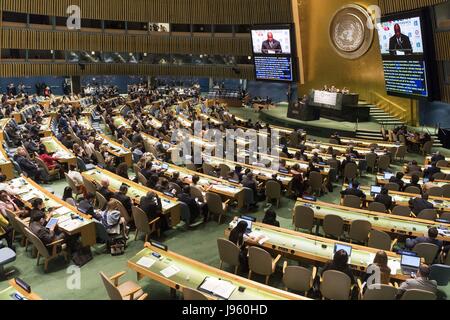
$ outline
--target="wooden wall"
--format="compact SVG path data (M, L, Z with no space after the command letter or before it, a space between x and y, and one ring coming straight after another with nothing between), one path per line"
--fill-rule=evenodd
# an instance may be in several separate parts
M284 23L292 21L291 0L2 0L0 5L3 10L7 11L22 12L59 16L66 16L66 10L71 5L78 5L81 9L82 18L107 20L149 22L172 23L220 24L247 24Z

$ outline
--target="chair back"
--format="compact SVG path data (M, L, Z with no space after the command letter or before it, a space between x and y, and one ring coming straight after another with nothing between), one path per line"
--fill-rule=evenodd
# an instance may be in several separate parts
M213 166L209 165L211 164L204 163L202 167L203 169L203 173L210 176L214 176L215 177L217 175L215 170Z
M424 259L426 264L431 265L433 264L435 260L440 249L437 245L429 243L420 243L416 245L415 245L413 249L413 253L414 252L420 257Z
M67 173L64 173L66 182L67 182L69 187L75 192L77 192L78 189L75 183L70 177Z
M443 196L446 198L450 198L450 184L445 184L447 185L442 186L443 192Z
M427 192L429 196L442 197L443 197L444 192L443 188L439 187L434 187L430 189Z
M149 224L149 220L146 214L143 210L138 207L134 206L132 206L132 213L134 221L137 231L142 232L148 235L151 234L151 230Z
M132 221L132 216L131 218L128 212L122 203L116 199L111 199L111 201L113 201L116 207L120 212L122 217L124 218L127 223L131 221Z
M417 217L421 219L435 221L438 217L437 211L434 209L424 209L419 213Z
M95 192L97 204L97 208L101 210L104 210L107 204L107 200L101 193L97 192Z
M297 266L287 266L282 279L284 284L287 289L298 292L306 292L310 290L312 282L312 270L303 267Z
M335 237L335 238L339 238L343 235L344 221L341 216L331 214L330 215L326 215L323 222L323 227L325 235L329 235Z
M102 272L100 272L100 275L110 300L123 300L123 298L118 289L110 279Z
M228 174L231 170L229 166L225 164L221 164L219 165L220 171L220 176L224 178L227 177Z
M97 190L97 188L95 184L89 180L84 177L83 178L83 182L87 192L89 193L96 194Z
M333 270L328 270L323 273L322 278L322 282L320 286L320 290L323 297L327 299L334 300L349 300L350 296L351 280L349 276L339 271Z
M365 155L365 159L367 164L367 167L371 168L372 170L374 169L376 165L377 155L374 153L369 153Z
M209 212L216 215L221 215L225 214L222 201L220 196L214 193L208 192L207 192L205 197Z
M108 233L106 228L101 222L94 219L96 236L99 239L105 242L107 242L111 240L110 236Z
M365 243L367 242L369 235L370 230L371 232L372 227L371 223L369 221L363 220L356 220L351 223L349 235L350 239L358 242Z
M431 154L432 153L432 149L434 142L432 141L428 141L423 145L423 149L422 149L424 154L427 155Z
M261 248L252 246L248 249L249 257L249 269L253 272L257 274L267 276L273 274L272 265L273 261L272 257L268 252Z
M267 198L270 199L280 199L281 197L281 188L280 184L274 181L268 181L266 184L266 188L265 193Z
M429 278L430 280L434 280L436 281L438 286L447 286L450 280L450 266L441 264L436 264L431 266L430 274Z
M39 166L40 167L49 175L50 175L50 171L46 164L38 157L35 157L35 160Z
M347 207L359 209L361 208L361 204L362 202L361 198L358 197L353 195L346 195L344 198L344 200L343 205Z
M202 191L196 186L191 186L190 189L190 195L194 198L198 198L200 202L205 202L205 200Z
M172 182L170 182L169 185L170 190L175 190L177 195L181 193L182 191L181 187L177 184Z
M354 163L350 162L352 163L347 163L344 169L344 179L349 180L351 181L357 177L358 167L356 163Z
M138 165L137 164L133 164L133 169L136 179L138 179L138 176L140 172L140 169Z
M385 188L386 189L390 191L399 191L400 189L400 188L399 184L391 182L389 183L384 186Z
M310 208L305 206L299 205L301 206L296 206L294 209L294 225L296 229L301 229L308 230L311 232L314 226L314 213L313 209Z
M84 172L88 170L87 169L86 164L82 158L78 157L76 158L77 160L77 166L80 171L80 172Z
M440 168L445 168L449 167L449 162L446 160L439 160L436 164L437 167Z
M106 166L106 164L105 160L103 156L99 151L95 150L94 151L94 155L96 159L98 164L102 166Z
M377 231L379 230L372 229L369 236L368 247L375 248L381 250L387 251L391 251L391 245L392 241L390 235L382 231Z
M401 146L397 149L396 156L397 159L404 159L406 155L407 151L407 150L406 146L403 145Z
M24 229L24 233L27 238L34 246L41 256L45 258L49 258L51 257L50 253L47 248L41 240L29 229L25 227Z
M142 173L138 172L138 182L143 185L146 186L148 181L147 180L147 179Z
M384 171L388 169L390 165L391 159L389 155L383 155L379 157L378 162L378 166L379 170L380 170Z
M394 215L406 217L410 217L411 215L411 211L409 207L405 206L397 206L392 210L392 214Z
M386 213L387 210L386 207L383 203L375 202L371 202L368 207L368 210L374 212Z
M378 285L373 285L367 286L367 288L364 294L363 299L364 300L374 300L378 301L389 300L395 300L398 293L398 291L395 287L388 285L380 284L376 284Z
M220 260L232 266L239 266L240 264L239 257L240 253L240 249L232 242L226 239L220 238L217 241L218 248Z
M412 290L407 290L403 295L401 300L412 300L417 301L432 300L436 300L437 298L436 294L433 293L428 291L421 290L415 289L410 289Z
M436 180L445 180L446 176L446 174L442 172L438 172L434 174L433 175L432 177Z
M405 189L405 193L416 194L421 194L421 190L417 187L413 186L410 186Z
M321 173L315 171L311 171L309 177L309 182L311 187L313 191L318 191L320 192L322 188L323 177L322 177Z
M205 301L209 299L201 292L197 290L189 288L190 287L184 287L182 291L183 293L183 299L189 301Z

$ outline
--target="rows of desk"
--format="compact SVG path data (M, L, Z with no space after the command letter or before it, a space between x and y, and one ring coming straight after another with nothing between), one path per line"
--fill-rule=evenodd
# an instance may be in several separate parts
M206 277L211 277L227 281L236 287L229 300L251 300L255 301L260 300L309 300L309 299L246 279L218 269L172 252L163 250L147 243L144 249L128 261L128 267L132 270L136 272L139 280L145 277L160 283L175 290L182 292L184 288L188 288L196 290L202 284ZM179 271L177 273L169 277L164 276L161 272L167 269L168 267ZM142 258L152 259L154 262L150 267L140 264ZM152 252L161 255L161 259L157 259L152 256ZM218 299L216 296L208 295L209 299L214 300ZM246 288L242 293L238 288L240 287Z
M115 193L119 191L122 185L127 185L129 188L127 195L136 203L140 203L140 199L145 196L150 192L153 192L161 198L163 213L169 217L172 228L173 227L179 224L181 220L181 211L179 203L177 199L167 196L162 193L156 191L119 176L101 168L96 168L81 174L84 178L98 186L100 186L103 179L107 179L109 182L109 187L110 191Z

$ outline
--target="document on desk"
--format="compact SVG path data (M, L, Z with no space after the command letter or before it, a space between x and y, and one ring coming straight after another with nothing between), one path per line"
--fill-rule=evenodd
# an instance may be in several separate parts
M388 262L388 266L391 270L391 275L396 275L401 267L400 262L398 261L389 260Z
M32 192L26 194L21 198L25 201L28 201L34 198L37 198L38 196Z
M179 268L174 265L170 265L170 266L160 271L160 272L164 277L169 278L173 276L181 271Z
M211 277L206 277L204 281L199 288L201 290L219 297L228 300L236 289L236 286L235 286L231 283L230 282Z
M61 207L54 211L54 214L61 215L63 215L71 212L71 210L69 208L65 207Z
M137 264L143 267L148 268L152 267L156 260L151 258L152 257L142 257L138 262L137 260Z

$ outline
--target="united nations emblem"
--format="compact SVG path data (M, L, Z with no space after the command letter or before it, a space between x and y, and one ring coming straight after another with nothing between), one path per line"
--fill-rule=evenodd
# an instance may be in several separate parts
M369 19L372 19L368 12L364 7L354 4L350 4L341 8L334 16L330 25L330 39L333 47L338 54L343 57L349 59L357 59L364 55L370 48L372 44L374 36L374 30L368 27L368 23Z

